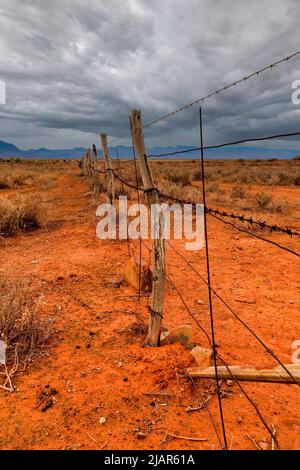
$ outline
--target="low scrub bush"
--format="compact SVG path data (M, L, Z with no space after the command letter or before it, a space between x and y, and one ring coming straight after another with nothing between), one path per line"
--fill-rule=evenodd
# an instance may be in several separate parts
M30 196L18 196L13 199L4 199L0 200L0 236L4 237L11 236L19 232L29 232L39 228L42 226L42 219L39 202L36 197Z

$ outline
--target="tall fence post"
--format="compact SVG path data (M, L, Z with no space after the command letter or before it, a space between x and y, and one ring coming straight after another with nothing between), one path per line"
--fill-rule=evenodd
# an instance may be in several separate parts
M99 194L101 186L100 181L100 173L98 167L98 154L97 149L95 144L93 144L93 148L94 164L94 191Z
M106 173L107 187L108 196L110 204L113 204L114 200L114 178L111 166L111 162L108 154L107 143L107 135L105 134L101 134L101 139L102 149L105 166Z
M152 293L149 326L148 339L151 345L155 346L159 346L164 303L166 262L165 257L166 248L165 241L163 237L163 214L159 212L156 219L158 223L157 237L154 236L152 241L153 263L153 270ZM130 117L132 130L133 141L140 168L145 193L147 200L148 206L151 212L152 205L159 204L159 201L156 189L155 190L152 174L147 159L143 133L142 129L141 110L133 110Z

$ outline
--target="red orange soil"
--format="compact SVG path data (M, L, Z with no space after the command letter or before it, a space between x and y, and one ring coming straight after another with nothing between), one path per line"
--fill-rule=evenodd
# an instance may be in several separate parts
M147 298L137 299L133 288L119 283L127 256L126 242L104 242L96 238L95 206L86 182L78 176L69 174L59 177L57 186L47 192L47 198L53 205L51 218L57 221L47 229L1 241L1 270L13 274L17 271L32 280L32 288L39 293L42 313L55 319L55 331L47 347L23 374L15 378L16 392L10 394L0 390L0 448L5 449L186 449L216 449L220 446L207 410L185 411L188 406L197 406L211 394L207 406L221 435L217 399L213 381L197 379L195 387L185 374L186 368L194 364L189 351L178 345L150 348L144 345L148 317ZM211 264L213 285L233 308L286 363L291 363L292 341L300 338L300 265L295 257L213 220L209 220ZM295 385L245 384L245 389L258 406L267 423L275 426L279 443L284 450L300 447L299 388ZM219 350L228 363L264 367L277 365L245 329L214 299L215 325ZM225 382L221 385L226 393L222 399L228 443L234 449L255 449L254 445L245 435L250 435L258 442L266 439L270 448L270 438L255 412L236 386ZM206 287L186 266L184 262L168 249L168 272L185 297L191 310L206 329L210 330ZM188 315L174 289L167 284L164 325L170 327L185 323L193 324L197 343L207 347L207 340ZM45 412L36 407L38 390L48 384L57 389L54 406ZM204 252L185 252L182 242L176 242L177 249L181 250L201 273L205 274ZM171 439L163 443L166 432L184 436L206 438L205 442ZM300 251L300 243L283 235L273 235L274 239ZM79 304L73 297L81 299L90 309ZM41 282L35 275L54 284ZM250 300L256 303L242 303L238 300ZM105 417L105 424L99 424L100 417ZM198 299L204 300L204 305L197 304Z

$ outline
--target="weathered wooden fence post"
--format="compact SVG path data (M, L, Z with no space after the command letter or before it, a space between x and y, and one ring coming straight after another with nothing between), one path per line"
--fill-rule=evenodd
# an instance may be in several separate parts
M100 181L100 173L98 167L98 156L97 149L95 144L93 144L93 148L94 164L94 192L99 193L100 191L101 186Z
M107 185L107 189L109 201L110 204L113 204L114 200L114 179L113 172L111 166L111 162L108 154L107 143L107 138L106 134L101 134L101 140L103 156L105 165L106 177Z
M152 270L153 268L152 294L148 338L149 342L154 346L159 346L160 340L161 327L163 316L164 297L165 287L165 254L166 248L165 241L163 237L163 216L161 212L156 214L158 215L156 222L158 222L158 238L154 237L152 241L153 263ZM152 174L147 159L143 133L142 128L141 111L137 110L133 110L130 117L135 150L138 160L149 210L153 204L159 204L159 201L156 189L155 190Z
M91 156L90 148L87 148L86 152L87 164L87 176L91 177L92 173Z
M85 155L83 159L83 172L86 177L87 175L87 151L86 149Z

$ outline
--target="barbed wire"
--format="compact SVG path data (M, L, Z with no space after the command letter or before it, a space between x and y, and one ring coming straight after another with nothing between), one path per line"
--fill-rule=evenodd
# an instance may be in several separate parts
M141 192L144 192L144 188L137 186L129 182L123 178L116 172L113 169L112 171L113 175L122 183L126 186L132 189L137 190Z
M271 70L277 66L292 59L300 54L300 50L277 61L260 69L259 69L254 72L235 81L196 100L162 116L156 119L149 122L142 127L147 128L159 122L167 119L174 115L195 105L205 101L210 98L237 85L250 79L255 76L257 76L266 71L270 69Z
M214 216L228 217L239 221L243 223L249 223L251 226L254 225L258 226L261 229L267 229L271 232L277 232L285 234L292 236L300 237L300 233L294 230L289 227L281 227L276 224L269 224L265 221L256 220L252 218L252 216L249 217L242 214L236 214L232 212L230 213L223 210L215 209L207 207L205 209L209 215ZM198 203L194 201L187 200L165 193L161 191L157 188L151 188L156 190L159 197L165 200L171 200L180 204L189 204L194 205ZM144 188L134 185L123 178L113 170L112 171L115 177L126 186L144 193ZM261 236L260 238L270 243L275 244L280 248L287 250L292 253L300 257L300 254L283 246L276 243L271 240L265 239ZM240 228L233 224L231 225L238 230L242 230ZM251 232L247 231L246 232L253 236L258 236ZM221 221L225 223L229 223L219 218L217 218Z
M169 152L158 154L151 154L146 157L148 158L156 158L168 156L174 156L174 155L190 153L195 151L208 150L222 148L250 142L261 141L272 140L282 138L298 136L300 135L300 131L295 131L297 132L293 132L278 134L273 134L268 136L249 138L228 142L220 144L213 145L200 147L195 147L187 149Z
M232 226L235 229L239 231L250 235L253 237L273 245L276 247L288 252L300 258L300 253L297 252L272 240L268 239L265 238L259 235L237 226L231 222L230 221L226 221L214 214L210 213L210 215L224 224Z
M292 237L293 236L300 237L300 233L288 227L281 227L276 224L269 224L264 221L261 221L253 219L252 216L250 217L233 213L229 213L225 211L221 211L217 209L214 209L206 207L206 210L209 214L213 214L231 218L235 220L238 220L243 223L249 223L251 226L254 225L258 226L261 229L268 229L272 232L278 232L286 234Z

